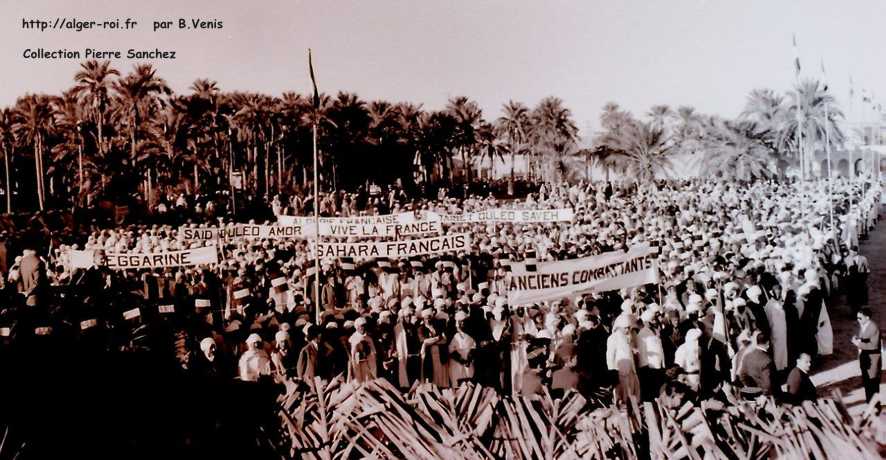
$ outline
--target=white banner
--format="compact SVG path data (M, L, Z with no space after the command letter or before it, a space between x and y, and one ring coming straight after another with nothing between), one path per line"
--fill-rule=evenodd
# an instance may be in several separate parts
M439 216L443 224L471 223L487 223L491 222L520 224L523 223L549 223L565 221L572 221L574 217L574 211L568 207L561 209L536 210L520 209L490 209L482 211L462 213L460 214L444 214Z
M464 233L421 239L384 242L339 243L331 242L317 242L320 258L340 258L344 257L355 258L403 258L422 255L443 253L453 251L469 251L471 243L470 235Z
M614 290L658 282L657 248L642 245L631 248L626 252L617 251L589 257L561 261L543 262L536 264L536 271L527 270L524 263L512 263L512 270L508 282L508 301L511 306L563 298L579 292Z
M429 214L422 216L409 212L397 214L370 216L340 217L319 217L319 223L320 235L334 237L393 237L409 235L436 234L442 233L442 227L439 219L431 218L437 215ZM303 228L303 237L310 237L316 235L315 222L313 216L290 216L280 215L277 222L282 226L297 226Z
M183 226L179 228L178 234L185 240L214 240L219 238L220 231L219 227L191 227Z
M106 253L108 267L114 269L127 269L158 268L212 264L218 263L218 254L215 246L210 246L193 249L155 253ZM69 250L67 253L69 262L72 268L88 268L94 266L94 250Z

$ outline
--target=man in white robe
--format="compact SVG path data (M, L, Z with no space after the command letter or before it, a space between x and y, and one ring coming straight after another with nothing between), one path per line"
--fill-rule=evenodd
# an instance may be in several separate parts
M452 388L455 388L465 381L470 381L474 376L473 352L476 348L476 343L474 339L464 331L464 327L467 314L462 311L458 311L455 316L455 322L456 332L449 344L449 374Z
M770 331L773 360L777 370L781 371L787 368L788 364L788 340L787 333L786 314L781 300L773 298L765 306L766 315L770 326Z
M354 322L355 332L349 337L350 353L349 380L361 383L375 379L377 375L377 363L375 346L372 338L367 335L365 330L366 322L366 318L360 317Z

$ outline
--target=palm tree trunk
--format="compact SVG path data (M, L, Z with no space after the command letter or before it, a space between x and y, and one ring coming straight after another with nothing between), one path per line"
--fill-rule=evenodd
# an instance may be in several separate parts
M152 169L150 166L147 169L147 195L146 202L149 212L153 211L152 200L153 192Z
M255 142L253 146L252 173L252 186L255 192L258 193L260 189L259 188L258 179L259 175L258 170L258 142Z
M198 166L196 160L195 161L193 166L194 182L194 188L196 193L199 189L200 185L199 186L199 181Z
M41 144L39 136L35 140L34 147L35 169L36 185L37 189L38 207L41 212L44 208L44 204L42 188L42 170L40 156Z
M4 151L4 164L6 188L6 202L7 214L11 214L11 194L10 173L9 169L10 167L9 163L8 150Z
M277 178L277 190L278 194L283 192L282 191L283 165L283 147L278 147L277 152L278 167Z

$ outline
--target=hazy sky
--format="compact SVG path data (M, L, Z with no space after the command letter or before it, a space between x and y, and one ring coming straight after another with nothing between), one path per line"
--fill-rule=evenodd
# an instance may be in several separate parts
M749 90L763 86L784 92L793 82L791 36L797 33L804 76L819 76L823 58L832 90L848 113L849 76L854 77L857 111L862 87L886 99L881 49L886 40L886 1L667 0L539 1L293 0L183 0L97 1L0 0L0 105L8 105L27 92L58 92L71 85L79 60L26 60L21 55L26 48L82 50L87 47L103 49L175 49L176 61L152 61L175 91L185 91L193 80L202 76L216 80L223 90L250 90L276 94L289 90L308 91L306 48L312 47L320 91L352 90L365 99L409 100L431 109L442 108L450 96L466 95L478 101L488 119L498 118L502 104L511 99L533 105L548 94L561 97L572 110L580 128L596 127L602 105L611 100L640 115L656 104L691 105L703 112L734 116L740 113ZM36 18L53 21L60 16L101 20L131 17L139 22L136 30L35 31L22 29L22 19ZM179 18L217 19L224 22L222 30L152 30L152 21ZM124 59L113 63L123 71L130 69L134 62Z

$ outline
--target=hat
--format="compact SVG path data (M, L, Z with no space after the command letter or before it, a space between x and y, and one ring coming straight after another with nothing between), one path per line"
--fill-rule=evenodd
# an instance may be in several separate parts
M433 309L428 308L421 311L420 316L424 319L429 319L434 316L434 312Z
M759 301L759 298L762 294L762 290L759 286L753 285L746 290L746 293L750 300L757 302Z
M697 328L692 328L687 331L685 338L685 342L696 341L700 338L701 334L701 331Z
M631 315L629 314L623 313L617 317L613 322L612 326L613 330L618 328L625 329L629 328L631 324Z
M289 336L288 332L282 331L278 331L275 335L275 341L279 343L282 342L289 340Z
M356 327L361 326L365 326L367 322L367 320L363 317L358 317L354 322L354 326Z
M202 339L200 343L200 349L205 352L207 352L211 346L216 345L216 344L214 339L210 337L205 337L207 338Z
M246 342L248 344L255 343L259 343L262 341L261 337L257 334L256 333L252 333L247 337Z
M459 310L455 315L455 320L458 321L463 321L467 319L468 317L468 315L463 311Z

